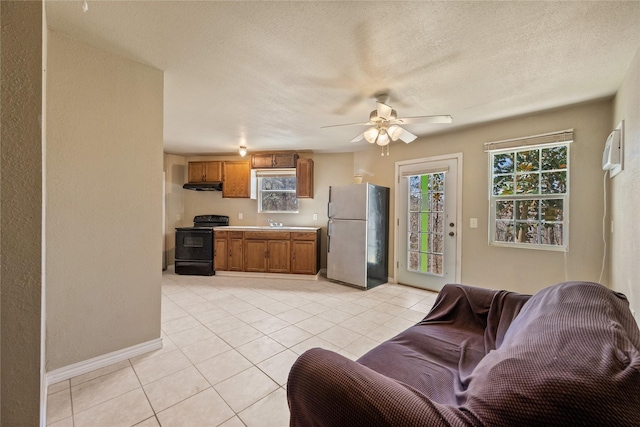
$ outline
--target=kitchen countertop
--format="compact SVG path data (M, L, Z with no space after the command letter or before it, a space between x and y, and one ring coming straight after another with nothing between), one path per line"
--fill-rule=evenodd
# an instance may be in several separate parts
M296 226L281 226L277 227L267 226L218 226L213 229L223 231L221 230L234 231L315 231L322 228L320 227Z

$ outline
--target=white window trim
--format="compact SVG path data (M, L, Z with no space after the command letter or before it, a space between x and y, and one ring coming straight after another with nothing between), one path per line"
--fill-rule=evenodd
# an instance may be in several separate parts
M488 232L488 246L562 252L569 252L570 206L570 195L571 189L570 178L571 172L570 147L573 140L573 129L563 131L516 139L485 143L485 150L488 154L488 199L489 203ZM521 151L532 149L541 149L549 147L563 146L567 146L567 192L563 194L535 195L527 194L498 197L493 195L493 156L499 153ZM497 200L530 200L533 199L543 200L552 199L563 199L563 245L553 245L511 242L495 242L495 206Z

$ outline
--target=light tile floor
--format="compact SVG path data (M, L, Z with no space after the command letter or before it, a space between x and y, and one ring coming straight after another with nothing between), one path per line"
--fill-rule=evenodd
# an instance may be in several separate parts
M422 319L434 303L437 293L399 285L387 284L365 291L330 282L321 277L318 281L263 278L181 276L167 270L162 277L162 328L163 348L50 386L48 390L47 423L54 427L177 426L199 427L204 426L288 426L289 415L286 397L286 383L289 370L299 355L314 346L330 349L354 359Z

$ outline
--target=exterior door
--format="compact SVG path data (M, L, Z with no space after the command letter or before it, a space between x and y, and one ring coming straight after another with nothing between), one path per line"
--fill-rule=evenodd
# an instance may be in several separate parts
M460 281L459 263L460 241L459 230L460 208L458 198L460 179L458 172L462 158L461 154L454 157L446 158L422 159L418 161L399 162L397 166L396 237L396 275L398 283L439 291L446 284Z

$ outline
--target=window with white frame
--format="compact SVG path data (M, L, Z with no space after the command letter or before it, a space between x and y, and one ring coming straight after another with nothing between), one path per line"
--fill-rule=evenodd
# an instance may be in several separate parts
M291 170L260 170L256 171L257 185L258 212L269 213L298 213L299 209L296 194L296 172L294 168Z
M490 228L489 244L496 245L555 250L567 250L568 246L569 172L569 149L573 131L563 132L485 144L489 153L490 177Z

